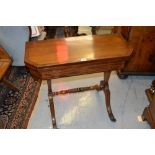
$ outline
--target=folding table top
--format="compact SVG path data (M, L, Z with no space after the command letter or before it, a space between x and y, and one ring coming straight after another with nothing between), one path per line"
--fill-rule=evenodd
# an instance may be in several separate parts
M36 41L28 42L26 43L25 52L25 63L39 67L50 66L54 66L67 64L78 63L84 61L92 61L103 60L110 61L116 59L128 59L131 54L133 50L133 49L120 35L114 34L109 34L111 35L106 35L82 36L65 38L51 39L40 41Z

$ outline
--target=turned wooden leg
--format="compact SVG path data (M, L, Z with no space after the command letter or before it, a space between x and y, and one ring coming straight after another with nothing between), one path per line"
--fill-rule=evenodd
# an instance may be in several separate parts
M51 80L47 80L48 90L48 95L50 107L51 115L52 122L53 128L57 129L55 128L57 128L55 114L54 101L53 100L52 89Z
M96 26L93 26L91 29L92 35L96 35Z
M68 35L68 27L66 25L64 28L64 36L67 37Z
M115 122L116 120L114 117L113 113L112 112L110 101L110 93L108 81L109 81L110 75L111 72L104 72L104 81L101 81L100 85L104 92L105 96L106 106L109 117L111 121Z

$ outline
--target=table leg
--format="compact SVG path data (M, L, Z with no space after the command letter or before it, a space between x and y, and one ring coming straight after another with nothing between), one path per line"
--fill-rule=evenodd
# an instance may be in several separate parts
M92 35L96 35L96 26L92 26L91 30L92 34Z
M57 128L55 114L54 101L53 100L52 89L51 80L47 80L48 90L48 95L50 107L51 115L52 122L53 128L57 129L55 128Z
M2 82L8 86L13 89L16 89L18 92L19 90L14 84L7 80L3 79L2 78Z
M115 122L116 120L114 117L113 113L112 112L110 101L110 93L108 81L109 81L111 71L110 73L110 71L108 72L104 72L104 81L102 81L101 80L100 85L104 92L105 96L106 106L109 117L111 121Z

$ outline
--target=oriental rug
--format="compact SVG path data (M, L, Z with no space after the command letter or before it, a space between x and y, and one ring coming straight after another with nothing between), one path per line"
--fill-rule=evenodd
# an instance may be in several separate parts
M28 70L24 67L11 67L11 69L10 74L4 78L13 83L14 83L19 90L15 90L11 88L10 88L2 83L0 83L0 128L2 129L6 128L7 129L23 129L27 128L28 122L30 118L32 112L38 95L41 83L41 81L40 80L36 81L33 79Z

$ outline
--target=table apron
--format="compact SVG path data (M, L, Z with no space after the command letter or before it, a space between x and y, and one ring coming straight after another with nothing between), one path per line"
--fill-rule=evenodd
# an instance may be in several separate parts
M75 64L64 66L56 66L40 68L34 69L36 68L30 68L30 70L31 74L37 77L43 79L41 80L54 79L64 77L75 76L87 74L97 73L101 72L117 70L121 70L124 66L125 62L121 61L123 62L108 63L92 64L87 65L81 64Z

